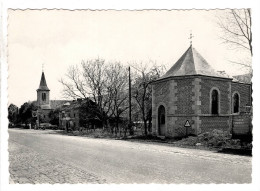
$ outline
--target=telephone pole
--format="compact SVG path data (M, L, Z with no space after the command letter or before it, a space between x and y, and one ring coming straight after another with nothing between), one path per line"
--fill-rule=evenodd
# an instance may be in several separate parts
M132 121L131 118L131 76L130 65L129 68L129 126L130 126Z

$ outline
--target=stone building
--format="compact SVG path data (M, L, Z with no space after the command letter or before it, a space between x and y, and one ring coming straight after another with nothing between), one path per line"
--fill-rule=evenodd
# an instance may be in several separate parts
M77 100L69 101L62 105L59 109L60 110L59 115L59 126L61 129L74 130L80 130L81 128L82 127L90 129L92 128L94 129L100 127L100 125L102 125L101 121L99 119L98 115L100 112L97 107L96 103L89 98L85 98L85 99L78 98Z
M191 45L176 63L159 79L152 83L152 132L157 135L172 137L180 137L193 134L197 135L203 132L210 131L214 129L220 129L230 131L236 130L239 134L248 133L251 123L250 116L244 116L245 108L251 107L251 82L243 83L240 82L234 78L230 77L223 72L216 72L198 52ZM241 118L240 122L235 122Z
M36 91L37 91L37 103L36 101L38 108L38 112L40 115L41 120L44 121L48 122L49 120L49 119L48 115L51 110L50 101L50 90L47 85L44 72L42 72L42 74L39 87Z
M64 100L51 100L50 97L50 90L47 85L44 72L42 72L39 88L35 91L37 91L37 99L36 104L38 108L38 119L40 123L43 122L48 122L50 121L49 116L50 111L56 109L68 101Z
M62 129L69 129L75 130L79 129L79 122L80 112L81 102L79 101L73 100L75 101L68 102L63 105L60 107L59 118L59 127Z

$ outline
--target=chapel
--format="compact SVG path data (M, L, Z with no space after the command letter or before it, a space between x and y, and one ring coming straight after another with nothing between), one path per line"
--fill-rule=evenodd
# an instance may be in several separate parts
M152 83L152 133L159 136L174 137L181 137L191 135L199 135L200 133L212 131L214 129L219 129L232 132L239 134L247 134L251 133L251 116L248 111L252 105L251 93L252 94L251 82L242 82L234 78L229 76L224 72L216 72L210 65L198 52L191 44L184 54L179 59L163 76Z

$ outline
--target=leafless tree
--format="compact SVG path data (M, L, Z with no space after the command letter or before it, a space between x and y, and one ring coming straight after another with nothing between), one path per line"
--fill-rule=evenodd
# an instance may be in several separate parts
M233 10L228 10L224 13L226 14L221 14L221 16L218 16L218 25L224 34L220 37L223 41L225 43L229 45L234 48L241 48L250 51L250 54L253 55L252 46L252 40L251 23L252 25L251 18L251 10L249 9L231 9Z
M251 10L249 9L231 9L233 10L229 10L221 11L221 14L218 10L217 23L221 31L221 35L220 38L224 44L227 44L230 48L234 49L238 49L245 50L246 55L248 52L248 56L245 56L244 59L236 60L229 60L230 63L235 64L247 69L250 73L252 72L251 67L251 56L253 55L252 42L252 34L251 27L252 23L251 18Z
M63 93L65 97L74 99L79 98L88 98L93 100L97 104L100 113L97 116L102 123L103 123L103 127L107 127L108 123L108 119L113 116L117 119L117 124L119 118L126 109L125 105L125 100L127 99L127 95L123 93L125 90L125 86L127 81L126 74L126 70L121 64L117 62L113 63L105 63L105 60L97 58L99 59L92 60L82 61L80 67L76 66L70 66L66 75L65 79L60 80L63 86Z
M119 121L121 116L129 107L127 103L128 96L126 87L128 82L127 79L127 70L121 63L117 62L115 63L110 63L107 68L106 72L107 78L110 82L109 89L112 100L112 115L114 116L116 123L116 132L114 133L117 133L119 129Z
M83 79L83 74L82 70L79 69L77 65L73 65L68 68L68 71L65 77L65 78L66 79L62 78L58 81L63 85L63 96L67 98L77 99L78 98L87 98L89 94L88 91L90 92L89 88L84 78Z
M158 78L164 73L165 69L163 66L158 66L155 64L150 68L145 65L143 67L142 63L140 64L135 64L135 66L132 65L135 69L139 71L139 73L136 73L136 76L134 80L132 95L140 110L140 114L141 114L144 125L144 130L146 136L151 128L152 116L152 91L151 82L152 82Z

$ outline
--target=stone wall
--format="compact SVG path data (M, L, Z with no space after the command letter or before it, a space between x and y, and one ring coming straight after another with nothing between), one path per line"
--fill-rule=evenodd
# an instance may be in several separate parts
M201 82L201 113L204 114L211 114L210 107L210 101L211 97L210 92L212 88L216 88L218 89L220 94L219 96L220 106L219 110L219 114L230 114L230 105L231 99L230 101L231 93L231 82L226 80L220 80L212 78L206 78L202 77Z
M174 81L177 83L176 89L177 87L177 101L176 103L177 109L175 114L193 114L195 113L192 107L194 104L194 102L192 98L193 97L195 96L195 93L192 91L194 86L193 83L194 78L188 78L184 79L179 79Z
M240 105L240 109L245 106L251 106L252 102L251 104L251 85L249 84L245 84L234 82L232 82L232 95L237 92L239 93Z
M50 95L49 91L39 90L41 91L37 91L37 104L38 106L45 105L49 105L50 103ZM42 93L45 93L46 95L46 99L44 102L42 99Z
M199 134L205 132L211 131L214 129L231 130L232 124L232 96L234 92L239 92L240 98L240 107L250 104L251 99L250 90L250 85L232 82L231 79L214 78L205 76L186 76L184 77L178 77L157 82L153 84L152 114L152 130L154 134L158 134L158 109L161 104L165 107L166 117L166 136L179 137L184 136L187 134ZM218 115L211 115L211 92L214 87L219 93L219 111ZM187 120L190 122L191 127L187 129L183 126Z
M231 126L230 121L230 116L202 116L200 117L201 123L200 129L201 127L201 133L206 132L210 132L214 129L220 129L226 131L230 130Z

